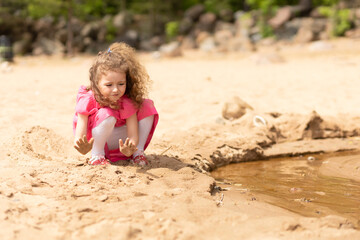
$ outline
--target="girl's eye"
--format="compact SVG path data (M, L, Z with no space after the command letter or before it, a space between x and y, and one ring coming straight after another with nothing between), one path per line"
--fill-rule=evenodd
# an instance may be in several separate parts
M118 84L121 86L126 85L123 83Z
M111 86L113 85L111 84L106 84L106 86L110 87Z

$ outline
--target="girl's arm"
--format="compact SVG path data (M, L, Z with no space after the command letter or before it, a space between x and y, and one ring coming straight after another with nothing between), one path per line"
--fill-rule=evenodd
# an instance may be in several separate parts
M121 138L119 141L119 146L120 150L124 155L129 157L130 156L137 150L137 146L139 141L138 131L138 127L137 114L133 114L132 116L127 119L126 118L127 134L127 138L124 143Z
M136 146L138 145L139 141L138 130L138 126L137 115L136 113L134 114L126 120L127 131L127 135L130 141L131 142Z
M79 114L78 115L78 119L76 128L75 133L75 141L81 138L85 135L85 136L87 135L87 131L88 117L87 115Z
M87 136L87 131L88 117L87 115L79 114L78 113L78 118L77 125L75 131L74 148L82 154L84 155L89 152L92 148L93 139L90 139L90 141L87 141L86 134Z

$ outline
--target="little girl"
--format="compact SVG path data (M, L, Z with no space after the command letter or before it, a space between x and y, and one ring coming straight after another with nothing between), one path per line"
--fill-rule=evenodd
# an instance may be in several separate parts
M120 160L125 160L131 158L131 162L143 166L149 163L143 153L148 145L152 137L158 121L158 114L151 99L144 99L150 80L145 68L140 64L136 58L134 49L123 43L113 43L107 51L101 52L98 55L90 69L90 87L81 86L77 95L75 114L73 122L73 126L75 134L74 148L84 155L91 150L91 158L88 164L97 165L103 165Z

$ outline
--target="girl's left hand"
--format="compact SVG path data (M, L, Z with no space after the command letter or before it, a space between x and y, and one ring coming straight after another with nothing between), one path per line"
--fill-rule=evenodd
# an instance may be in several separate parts
M84 135L83 137L75 140L74 147L77 151L84 155L88 153L92 148L92 147L94 140L92 137L88 142L86 136Z
M120 152L122 152L125 156L130 157L137 149L136 145L128 138L126 138L125 143L124 143L121 138L119 141L119 146Z

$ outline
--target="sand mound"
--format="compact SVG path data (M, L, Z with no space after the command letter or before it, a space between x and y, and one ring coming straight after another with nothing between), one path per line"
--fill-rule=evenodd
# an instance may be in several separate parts
M66 158L71 154L71 143L67 140L63 138L52 130L41 126L34 126L27 130L19 130L15 136L10 142L9 146L7 146L7 156L11 156L16 159L21 159L34 158L42 160L48 160L48 161L61 159Z
M346 122L336 118L320 116L317 112L313 111L309 115L295 114L265 113L258 114L251 112L247 113L242 117L234 121L226 121L195 127L185 132L175 134L169 138L168 144L172 149L172 156L181 156L181 161L190 165L203 172L208 172L218 167L233 163L257 160L267 158L269 154L264 154L264 151L280 143L288 143L300 141L319 140L327 139L330 143L330 139L339 139L339 145L331 141L331 146L340 146L333 151L354 149L354 146L348 146L343 144L341 139L360 136L360 130L355 123L358 119L358 117L347 118ZM308 146L309 150L302 144L302 152L312 153L312 151L318 152L321 149L325 149L326 142L320 140L319 143L315 142ZM274 151L270 155L293 156L295 152L299 152L293 147L288 149L278 148ZM266 125L259 125L254 123L254 116L260 116L265 119Z

